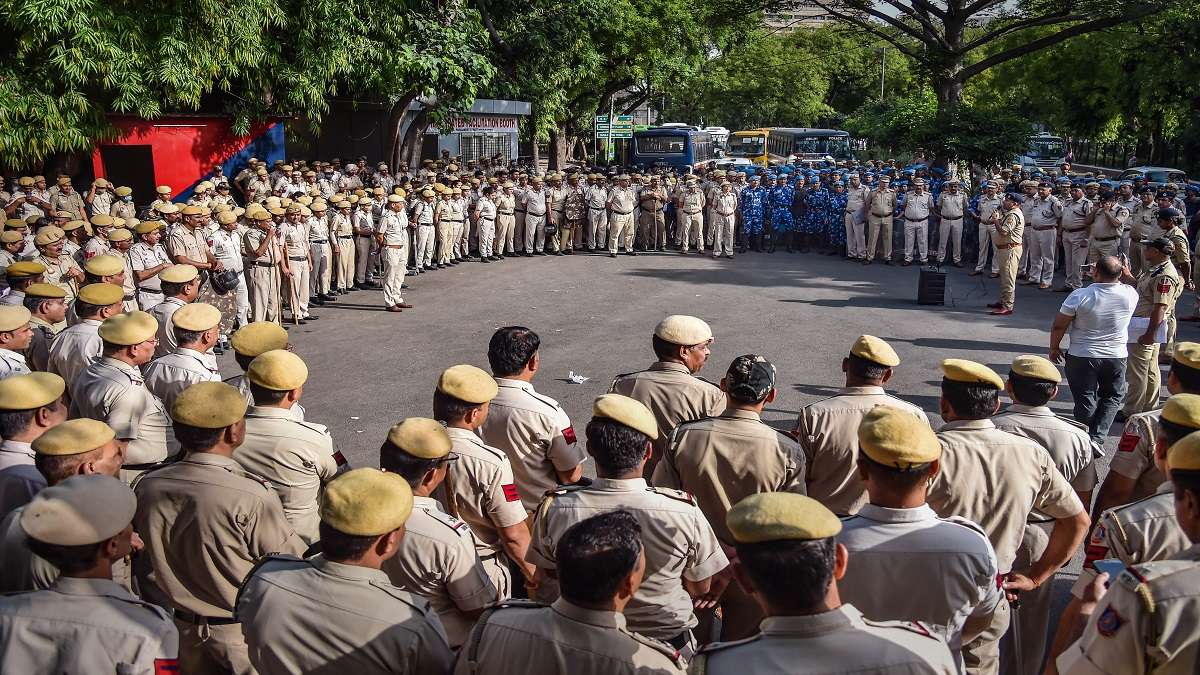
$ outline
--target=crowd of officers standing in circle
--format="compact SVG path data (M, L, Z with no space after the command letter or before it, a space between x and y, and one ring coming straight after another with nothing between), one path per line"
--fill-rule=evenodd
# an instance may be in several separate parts
M831 397L806 405L786 434L761 420L777 393L777 368L761 354L738 355L716 385L701 378L714 336L708 323L691 316L666 316L651 334L652 365L616 377L580 433L560 405L533 387L542 366L540 336L520 325L498 329L486 347L487 370L466 363L447 367L433 384L430 405L390 427L369 467L350 468L325 427L308 419L302 404L309 370L275 322L250 322L230 338L241 373L225 379L206 365L220 334L221 311L195 299L196 267L173 266L163 273L188 290L167 319L125 306L121 286L101 281L83 286L72 304L100 351L58 370L8 371L0 386L0 671L18 673L99 672L160 673L701 673L1191 673L1200 645L1200 401L1200 344L1180 342L1172 353L1166 403L1132 423L1089 515L1101 451L1084 427L1050 411L1062 377L1052 362L1037 356L1017 356L1005 376L968 359L942 361L937 432L922 409L884 390L902 361L887 341L863 334L840 362L845 384ZM19 359L30 338L30 309L0 306L0 345L6 359ZM1085 542L1086 563L1059 626L1049 625L1053 581ZM64 311L61 288L42 283L26 287L27 305Z

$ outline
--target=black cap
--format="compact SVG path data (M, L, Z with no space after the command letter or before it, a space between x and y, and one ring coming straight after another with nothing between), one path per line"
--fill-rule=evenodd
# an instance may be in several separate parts
M1102 201L1116 200L1116 195L1113 191L1109 190L1105 190L1100 192L1099 196Z
M1163 253L1168 255L1174 252L1175 248L1174 243L1169 239L1165 237L1156 237L1158 238L1144 239L1140 242L1142 245L1158 249Z
M740 400L758 402L764 399L775 385L776 371L775 367L762 356L754 354L747 354L735 358L728 370L726 376L727 393Z
M1157 211L1157 219L1173 219L1177 218L1181 215L1178 210L1172 207L1165 207L1167 208L1162 208Z
M1014 202L1019 204L1023 204L1025 200L1024 196L1014 192L1006 193L1006 199Z

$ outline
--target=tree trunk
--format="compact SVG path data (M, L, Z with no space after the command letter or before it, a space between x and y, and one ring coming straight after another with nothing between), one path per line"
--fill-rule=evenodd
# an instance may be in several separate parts
M564 167L563 158L565 154L565 145L568 140L564 128L556 124L549 132L549 148L548 169L552 171L556 171Z
M415 98L415 93L400 98L393 104L389 113L387 130L389 134L388 145L387 161L393 169L400 163L403 143L405 134L402 125L406 111L409 105Z
M428 113L426 108L418 110L409 124L403 135L400 148L397 153L400 159L407 162L412 170L419 169L421 164L420 156L424 133L428 120Z
M947 74L935 74L933 82L937 98L939 117L954 110L962 99L964 83L955 76Z

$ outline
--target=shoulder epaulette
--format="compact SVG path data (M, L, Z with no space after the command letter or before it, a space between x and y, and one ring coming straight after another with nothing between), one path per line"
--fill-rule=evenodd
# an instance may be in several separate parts
M619 374L614 377L613 384L622 379L627 377L649 371L646 369L637 371L631 371L633 372Z
M547 607L548 605L532 600L524 599L509 598L502 601L490 604L487 608L489 610L512 609L533 609Z
M695 506L696 502L692 495L686 491L669 488L653 486L648 486L647 491L660 495Z
M470 527L468 523L452 515L437 509L430 509L427 513L436 521L451 529L458 537L462 537L466 533L470 533Z
M1054 417L1080 430L1087 432L1089 429L1087 426L1080 423L1073 419L1063 416L1064 415L1055 414Z
M929 627L918 621L901 621L897 620L889 621L879 621L868 619L863 616L862 621L866 624L871 626L887 628L897 628L933 639L940 639Z
M953 515L943 519L944 521L954 523L972 530L976 532L986 539L988 538L987 533L980 525L969 519L961 516Z
M750 637L739 640L708 643L700 648L697 652L697 657L701 655L708 654L729 648L748 644L756 641L762 639L762 633L758 633Z
M680 651L670 644L666 642L625 629L621 631L641 644L661 653L671 659L678 667L682 668L688 665L682 659Z

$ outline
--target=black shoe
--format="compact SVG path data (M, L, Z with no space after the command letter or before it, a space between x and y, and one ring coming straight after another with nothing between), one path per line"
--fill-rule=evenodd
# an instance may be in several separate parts
M542 256L546 256L549 254L544 250L542 250L537 252L537 255Z
M302 318L295 322L301 325L305 325L307 324L307 320Z
M480 262L485 263L491 263L493 259L489 258L482 258Z
M310 315L306 317L301 321L305 320L314 321L319 319L319 316L314 315Z
M327 301L335 301L337 300L337 296L330 293L328 294L324 294L322 297Z
M324 305L324 299L319 296L310 296L309 300L310 304L314 304L320 306Z
M615 258L617 257L616 253L614 253L610 252L609 255L610 258Z

